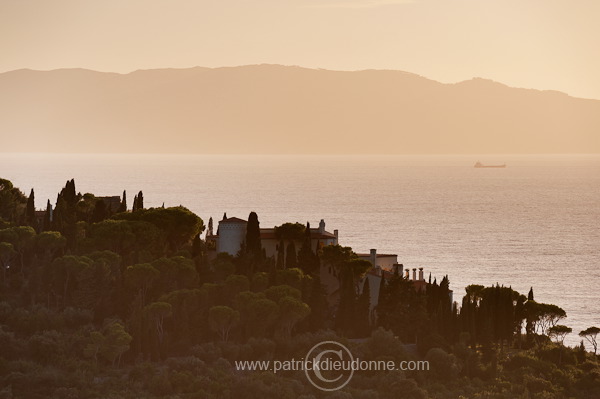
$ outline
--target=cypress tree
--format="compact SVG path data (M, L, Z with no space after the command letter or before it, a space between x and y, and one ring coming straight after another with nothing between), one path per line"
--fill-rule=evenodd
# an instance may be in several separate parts
M210 216L208 224L207 235L211 236L212 234L213 236L213 218L211 217Z
M281 239L277 247L277 259L276 268L277 270L281 270L285 268L285 252L284 241L282 240Z
M122 199L121 203L117 211L118 213L122 213L127 211L127 206L126 191L124 190L123 192Z
M371 328L370 313L370 287L369 278L366 276L363 286L361 294L358 299L357 304L357 319L355 324L357 336L362 337L366 337L370 335Z
M320 279L319 275L313 277L310 295L308 303L311 309L308 322L309 322L309 329L314 332L319 330L324 329L328 314L328 305L326 293Z
M51 229L52 217L52 206L48 198L47 203L46 212L44 217L43 226L42 226L44 231L47 231Z
M381 307L383 307L384 298L385 298L386 281L385 280L384 272L382 269L381 273L381 277L379 289L378 298L378 302L377 306L379 307L379 304L382 304Z
M137 210L145 209L144 208L144 203L143 192L140 190L137 196Z
M193 240L192 245L192 257L194 258L202 254L202 246L203 248L202 242L199 235L196 235Z
M35 200L34 189L32 188L26 204L26 224L32 227L37 231L39 232L39 230L37 220L35 213Z
M294 241L292 239L288 245L286 251L287 252L286 257L285 267L288 268L293 268L297 267L297 260L296 249Z
M354 288L354 284L351 272L342 272L340 288L340 299L336 319L336 328L342 335L348 335L355 331L356 303L356 293Z
M248 219L246 233L246 250L255 260L259 260L262 254L262 247L261 245L259 221L256 212L250 212Z
M97 199L92 216L91 222L93 223L97 223L102 221L106 219L107 217L107 210L105 202L101 199Z
M298 252L298 263L306 275L307 274L312 274L315 270L317 265L316 262L316 255L312 252L311 243L310 224L311 223L307 222L303 239L302 246Z
M531 287L528 294L528 298L526 298L530 301L533 301L534 299L534 297L533 288Z

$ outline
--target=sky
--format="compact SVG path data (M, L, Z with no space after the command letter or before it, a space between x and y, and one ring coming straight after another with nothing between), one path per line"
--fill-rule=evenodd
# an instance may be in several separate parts
M24 68L45 70L61 68L80 68L125 73L140 69L232 66L267 63L339 70L390 69L412 72L441 82L450 83L483 76L516 87L558 90L577 97L600 99L600 0L262 0L0 0L0 72Z

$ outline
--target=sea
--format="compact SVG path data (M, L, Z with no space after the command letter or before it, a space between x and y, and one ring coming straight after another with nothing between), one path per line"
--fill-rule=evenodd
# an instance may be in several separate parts
M37 208L44 209L48 198L54 204L58 193L68 179L75 178L77 191L101 196L120 195L126 190L130 208L135 194L142 189L146 207L183 205L199 215L207 225L210 216L216 223L224 216L246 218L251 211L257 212L262 228L289 222L310 223L315 228L322 218L328 231L339 230L340 244L351 247L357 252L367 252L374 247L379 253L396 254L405 268L424 268L425 276L440 279L447 274L455 301L461 302L466 285L473 284L510 286L525 295L532 286L536 301L555 304L566 310L568 317L560 323L574 328L566 341L569 345L579 344L578 332L592 325L600 326L600 155L496 155L414 156L188 155L130 154L0 154L0 177L9 179L27 195L34 188ZM476 161L486 164L506 164L507 168L473 168Z

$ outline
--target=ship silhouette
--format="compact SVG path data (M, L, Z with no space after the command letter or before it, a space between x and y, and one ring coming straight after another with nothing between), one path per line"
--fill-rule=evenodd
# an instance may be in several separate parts
M498 165L485 165L478 161L477 161L474 166L476 168L506 168L506 164Z

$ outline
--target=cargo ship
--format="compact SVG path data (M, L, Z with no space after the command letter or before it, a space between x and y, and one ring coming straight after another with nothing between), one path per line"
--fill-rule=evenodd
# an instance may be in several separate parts
M506 168L506 164L498 165L484 165L480 162L479 161L475 163L474 167L477 168Z

